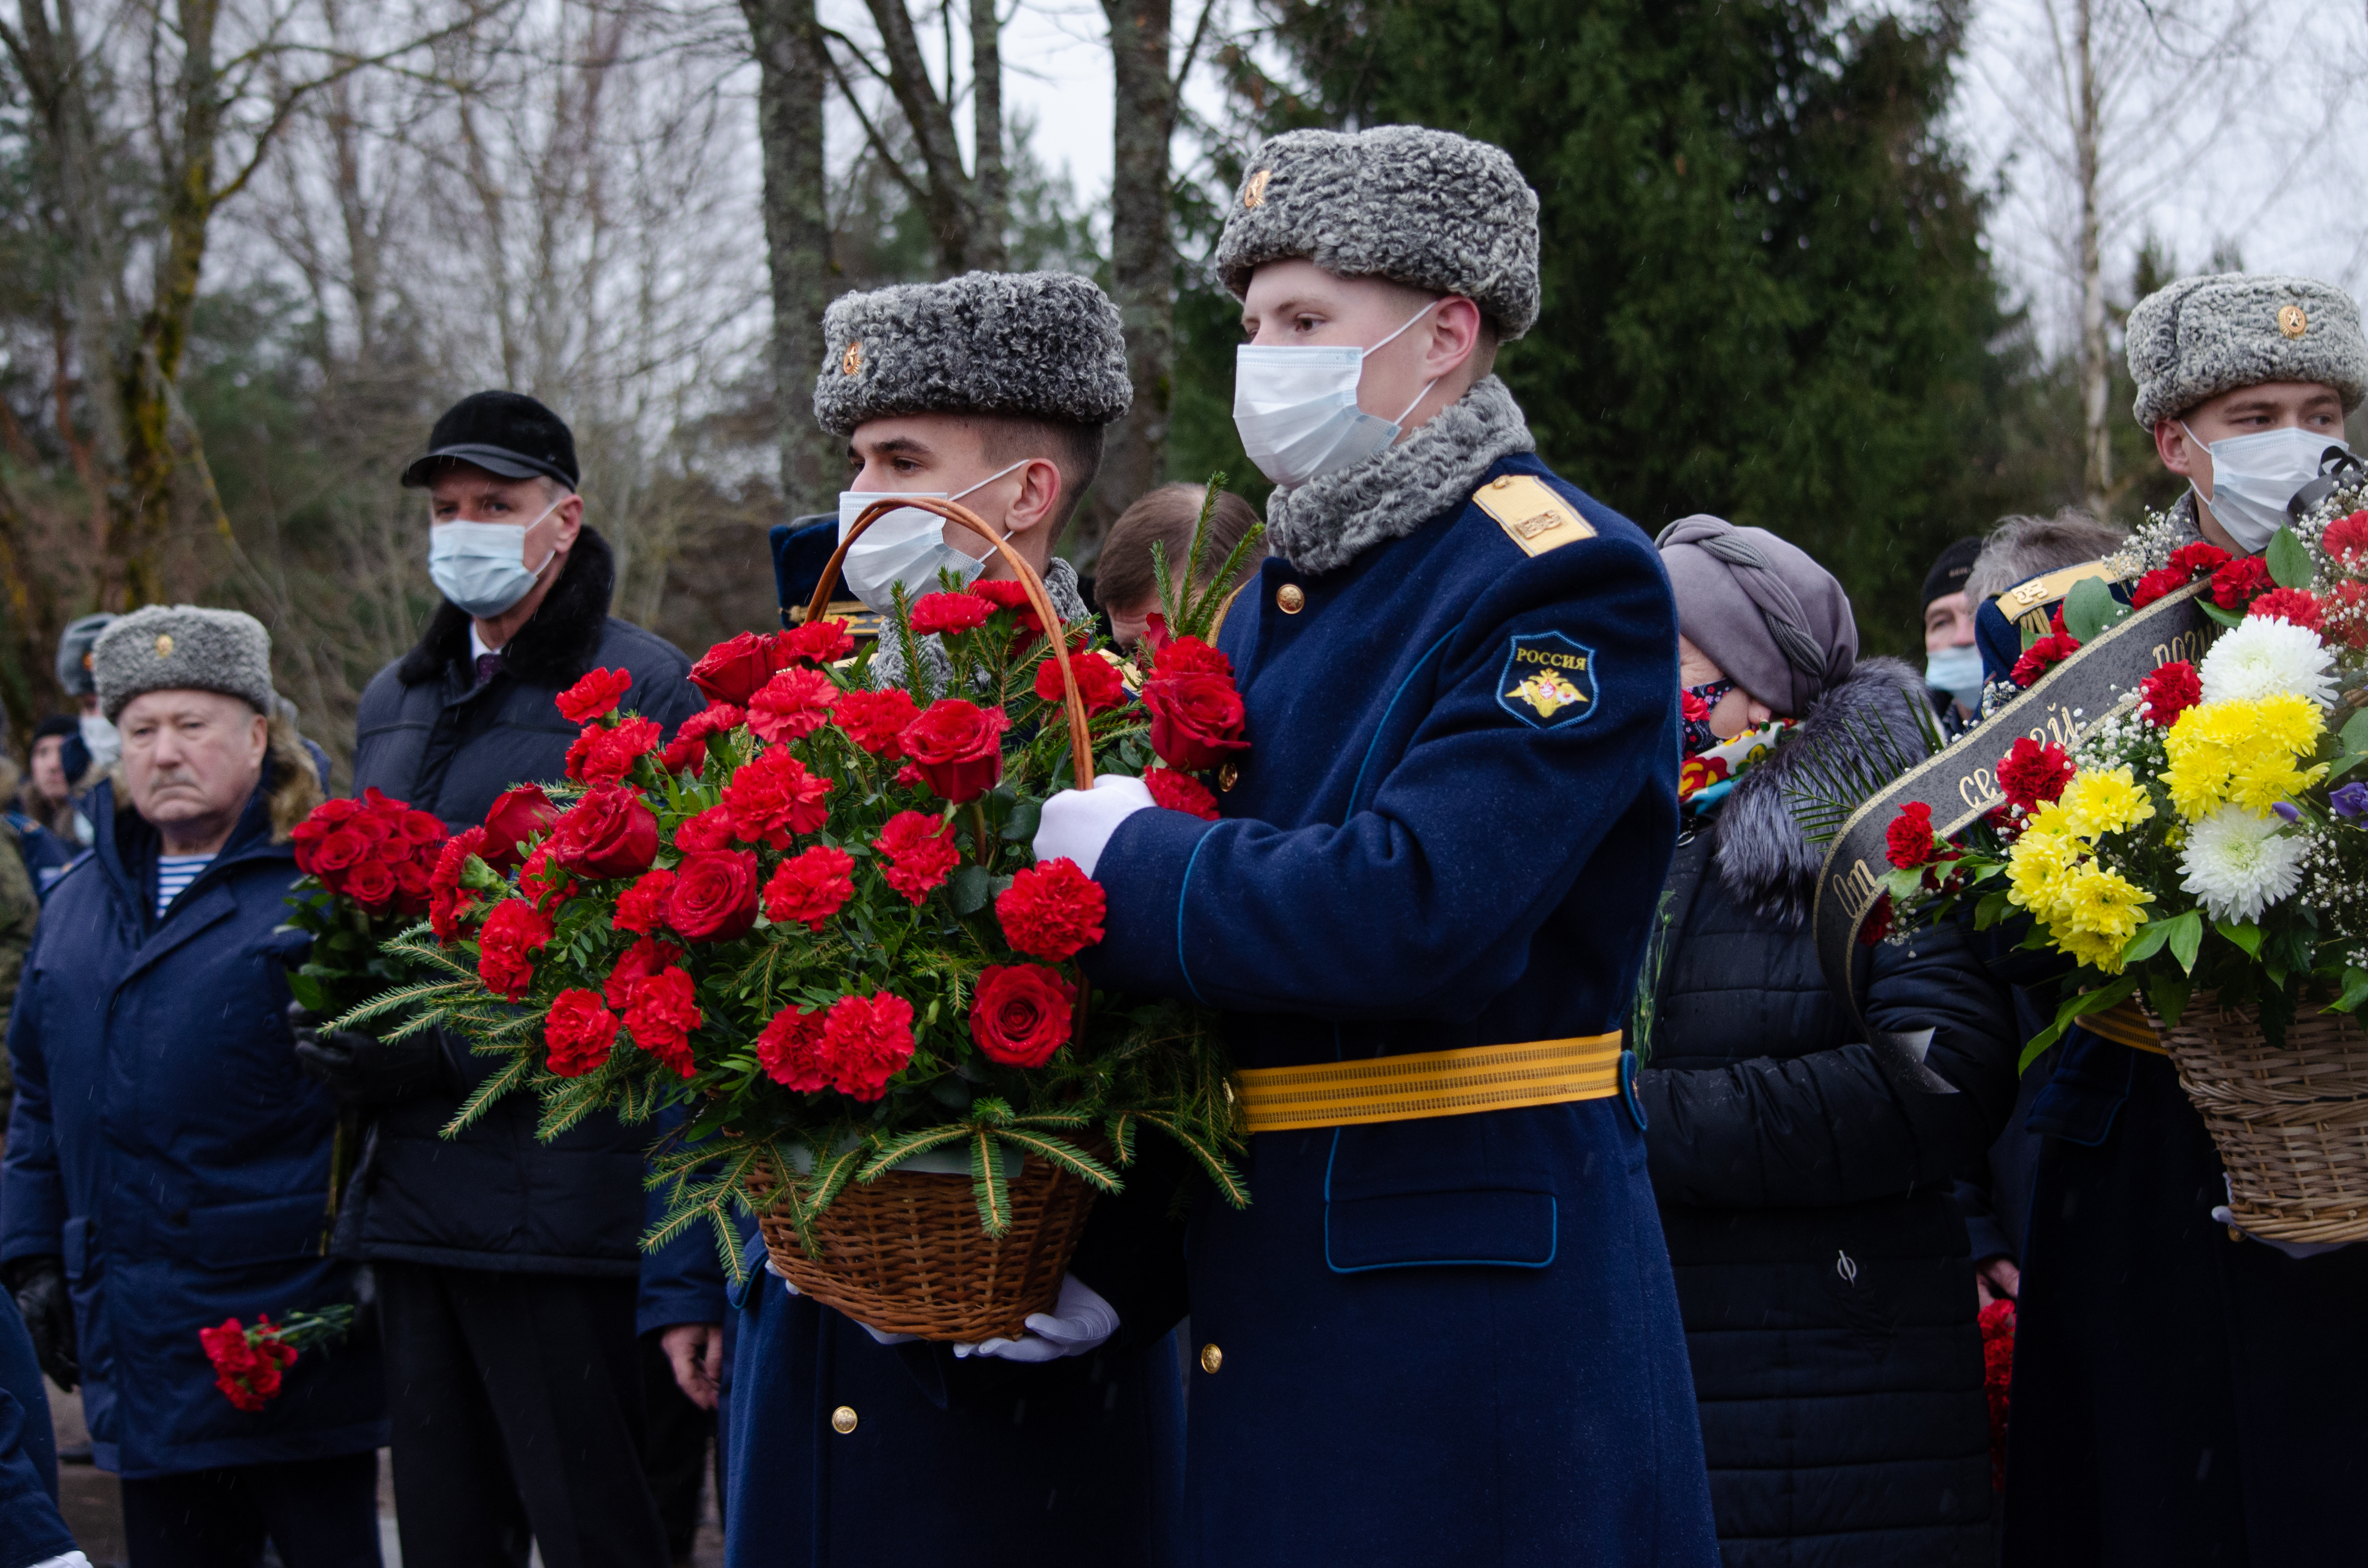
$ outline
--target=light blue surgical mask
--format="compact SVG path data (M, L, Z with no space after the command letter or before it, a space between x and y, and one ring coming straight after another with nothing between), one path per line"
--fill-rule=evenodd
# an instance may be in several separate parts
M2318 475L2322 460L2330 449L2347 453L2351 450L2342 437L2291 426L2256 432L2203 444L2181 420L2180 428L2210 454L2214 492L2207 501L2212 514L2246 554L2259 553L2288 521L2287 505L2302 486Z
M945 519L924 509L906 507L889 512L871 524L848 550L840 568L849 591L869 608L882 615L894 615L893 585L902 583L908 600L939 588L940 572L951 573L964 586L985 572L985 561L969 556L945 541ZM864 510L884 500L921 498L959 501L1027 464L1025 458L950 497L945 492L841 492L839 498L839 538L844 540Z
M1437 307L1435 301L1371 347L1243 345L1237 348L1234 418L1247 454L1269 480L1287 488L1302 485L1323 474L1344 469L1392 445L1401 433L1403 422L1437 381L1428 382L1395 420L1385 420L1360 409L1358 396L1364 359L1411 328Z
M480 620L498 617L522 601L556 551L556 546L531 568L524 562L525 540L530 529L573 497L563 496L531 523L524 525L459 520L432 523L428 566L432 580L447 600Z
M1978 705L1984 685L1984 666L1978 647L1968 644L1946 648L1928 654L1926 678L1929 685L1948 693L1961 705L1970 709Z

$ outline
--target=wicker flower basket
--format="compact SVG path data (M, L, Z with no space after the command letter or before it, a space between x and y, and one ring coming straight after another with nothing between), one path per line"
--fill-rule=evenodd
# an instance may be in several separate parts
M2368 1239L2368 1034L2351 1016L2305 1009L2288 1027L2282 1048L2266 1041L2255 1007L2222 1011L2212 993L2197 993L2177 1026L2157 1029L2177 1069L2182 1088L2205 1121L2230 1180L2230 1208L2238 1224L2256 1235L2295 1243L2343 1243Z

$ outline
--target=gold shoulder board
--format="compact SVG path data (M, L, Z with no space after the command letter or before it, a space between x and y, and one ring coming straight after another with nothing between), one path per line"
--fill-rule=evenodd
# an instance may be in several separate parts
M2109 585L2121 580L2121 574L2114 569L2109 558L2066 567L2004 590L1994 597L2009 619L2017 618L2036 608L2051 605L2063 598L2079 580L2101 579Z
M1595 537L1595 531L1572 506L1540 479L1528 475L1506 475L1492 481L1476 491L1472 499L1502 527L1508 539L1532 558L1568 543Z

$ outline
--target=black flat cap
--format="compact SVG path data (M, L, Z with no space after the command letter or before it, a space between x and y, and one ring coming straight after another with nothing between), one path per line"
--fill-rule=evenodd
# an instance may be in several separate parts
M408 464L400 480L404 487L425 487L448 462L465 462L507 479L546 477L577 489L579 472L572 435L564 422L535 398L511 392L489 391L470 394L439 417L431 431L428 452Z

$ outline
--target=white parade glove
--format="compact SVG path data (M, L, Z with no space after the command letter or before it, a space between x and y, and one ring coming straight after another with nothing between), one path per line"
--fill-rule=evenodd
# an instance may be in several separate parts
M1073 860L1086 876L1091 877L1100 856L1121 822L1136 812L1155 807L1148 789L1140 778L1103 774L1096 778L1091 790L1063 790L1044 801L1032 851L1040 862L1061 857Z
M956 1343L954 1352L959 1359L975 1355L1024 1363L1038 1363L1089 1353L1108 1340L1120 1325L1117 1312L1103 1298L1072 1276L1064 1276L1053 1312L1030 1314L1024 1321L1026 1332L1018 1339L996 1337L978 1344Z
M2248 1239L2271 1247L2294 1258L2309 1258L2338 1250L2351 1243L2316 1244L2286 1242L2256 1234L2237 1222L2230 1207L2219 1206L2210 1211L2213 1220L2240 1233Z
M912 1334L883 1332L851 1318L877 1343L884 1346L915 1341L918 1336ZM786 1278L768 1256L766 1266L768 1270L775 1274L790 1295L798 1296L802 1294L791 1280Z

